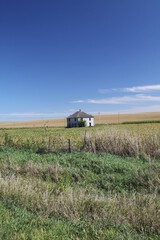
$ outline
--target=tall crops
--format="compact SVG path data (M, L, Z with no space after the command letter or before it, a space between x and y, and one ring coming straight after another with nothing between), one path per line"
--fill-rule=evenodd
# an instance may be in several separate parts
M68 139L70 139L72 151L85 151L97 153L103 152L108 153L114 154L122 156L126 156L142 158L149 160L151 158L160 158L160 124L146 124L140 125L136 124L132 125L113 125L103 126L92 128L71 129L61 128L47 128L8 130L1 130L0 135L0 145L3 147L10 147L16 149L28 149L38 153L61 152L68 152Z

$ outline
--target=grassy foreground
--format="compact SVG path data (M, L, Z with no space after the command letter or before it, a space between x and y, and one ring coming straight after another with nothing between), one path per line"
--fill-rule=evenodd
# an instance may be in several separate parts
M70 154L66 153L59 153L37 154L30 150L16 149L9 148L7 154L5 148L1 146L0 153L0 239L69 239L160 239L160 159L149 162L135 158L126 158L105 153L97 154L82 152L78 152Z

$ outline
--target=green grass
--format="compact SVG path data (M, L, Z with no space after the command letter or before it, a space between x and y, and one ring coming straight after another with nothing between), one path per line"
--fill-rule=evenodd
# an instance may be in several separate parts
M0 130L0 239L14 240L23 239L94 239L118 239L136 239L160 239L160 152L159 123L136 124L123 124L112 126L97 126L93 128L78 128L74 129L60 128L9 129L7 130ZM72 153L68 154L68 139L71 139Z
M10 149L9 154L13 164L15 164L22 169L24 169L30 160L33 164L29 170L31 172L33 166L38 166L41 171L50 166L59 166L63 171L64 178L68 178L72 187L77 181L79 186L86 186L86 184L89 186L102 191L105 193L115 190L120 192L125 190L126 191L136 190L137 191L150 191L146 186L151 177L153 182L156 177L157 177L160 170L160 164L158 160L155 165L155 163L148 163L148 162L133 158L125 158L107 154L96 154L82 152L69 154L65 153L46 154L42 155L41 154L37 154L31 151L18 150ZM6 159L7 161L7 156L5 150L0 151L0 159ZM139 175L145 177L144 182L137 178ZM158 183L154 186L159 188ZM0 169L3 169L3 164ZM144 184L145 188L142 188ZM66 182L66 179L63 181Z
M126 121L121 124L150 124L153 123L151 124L156 123L160 123L160 120L146 120L142 121Z
M0 202L0 213L1 228L0 235L1 239L9 240L14 239L27 239L34 240L34 239L38 240L59 239L57 240L66 239L106 239L110 240L127 239L148 239L147 235L143 234L138 234L129 226L121 226L120 228L116 228L113 226L102 225L99 221L95 226L90 222L86 220L76 221L69 221L62 219L54 219L43 218L30 213L22 209L16 207L13 202L8 202L7 206ZM150 235L155 239L158 239L158 236L154 236Z
M5 148L1 147L0 152L0 239L67 239L160 239L160 159L150 161L150 162L136 158L122 157L105 153L97 154L83 152L61 153L38 154L30 150L9 148L7 154Z

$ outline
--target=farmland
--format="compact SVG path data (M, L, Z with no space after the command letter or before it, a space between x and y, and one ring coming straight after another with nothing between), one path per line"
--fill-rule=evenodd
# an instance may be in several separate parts
M119 113L115 114L95 114L95 124L115 124L125 122L142 121L153 120L160 120L160 112L146 112L142 113L124 114ZM64 118L60 118L58 119L38 120L31 121L17 122L0 122L0 128L30 128L43 127L46 125L49 127L65 127L66 125L66 119Z
M62 127L58 128L52 128L46 127L41 128L1 129L0 136L0 239L101 239L160 239L160 123L148 123L146 124L137 124L103 125L92 128L88 128L67 129ZM68 139L71 139L71 145L72 153L68 153Z
M136 124L102 125L98 125L93 128L73 128L69 129L65 128L51 128L45 127L41 128L15 129L0 129L0 144L17 149L26 149L32 150L35 152L47 153L52 152L68 152L68 139L70 139L71 143L72 150L75 151L85 150L88 152L100 152L111 153L123 156L130 156L139 157L143 155L146 158L159 156L160 132L160 123L154 123L148 124Z

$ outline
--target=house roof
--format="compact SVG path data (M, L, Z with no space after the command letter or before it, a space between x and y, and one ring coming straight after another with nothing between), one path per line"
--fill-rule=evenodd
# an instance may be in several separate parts
M94 116L88 114L80 110L71 115L66 118L94 118Z

